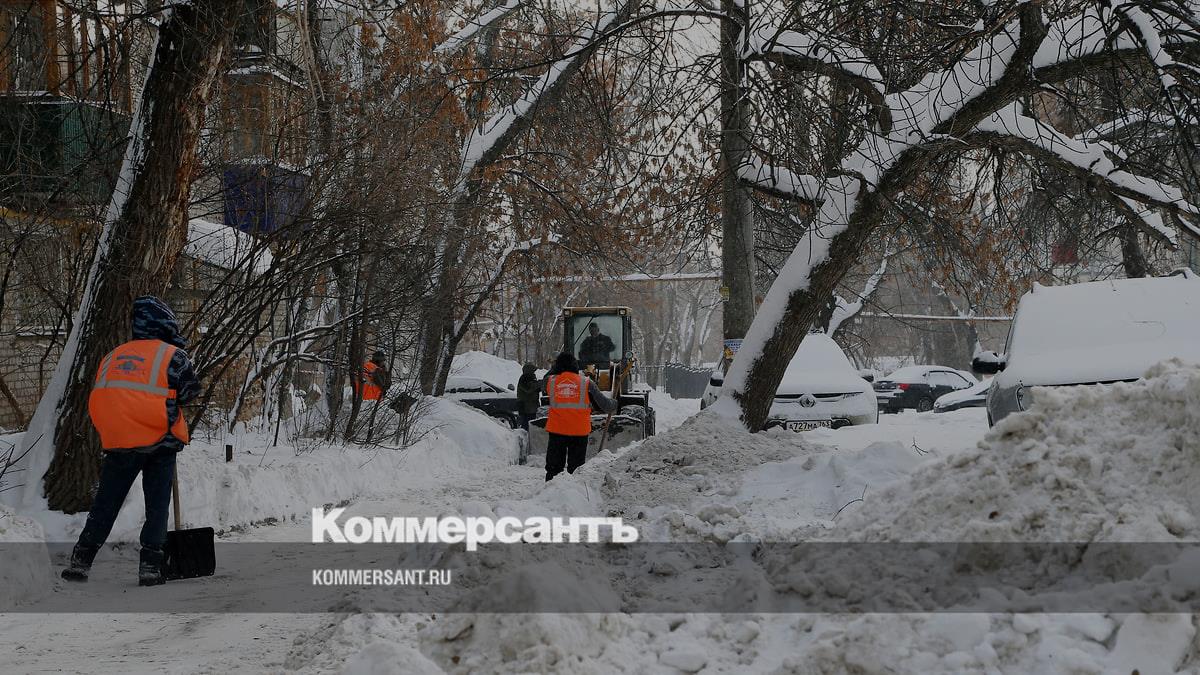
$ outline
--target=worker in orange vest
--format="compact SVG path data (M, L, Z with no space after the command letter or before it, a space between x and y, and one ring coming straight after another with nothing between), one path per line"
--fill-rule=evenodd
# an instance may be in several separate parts
M595 382L582 373L574 356L567 351L559 354L546 378L546 390L549 400L549 414L545 425L549 436L546 459L546 481L550 480L563 471L565 462L567 473L572 473L585 462L588 439L591 429L591 416L594 405L606 413L615 409L615 403L601 392Z
M200 389L175 315L163 301L151 296L142 296L133 301L131 339L102 358L88 402L89 415L99 434L103 451L98 488L84 527L73 550L69 566L61 575L67 581L86 581L95 556L107 538L135 478L141 473L146 515L140 538L139 586L161 585L172 480L175 474L176 455L189 441L189 431L181 407L196 398Z
M359 376L359 382L362 386L361 397L363 401L380 401L391 384L391 377L386 365L386 353L382 351L375 351L370 360L365 363Z

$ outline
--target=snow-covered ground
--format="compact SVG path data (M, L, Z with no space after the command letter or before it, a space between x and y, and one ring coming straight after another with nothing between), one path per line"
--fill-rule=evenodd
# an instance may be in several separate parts
M540 469L506 464L507 449L484 461L484 449L470 461L437 463L425 474L398 472L389 485L358 496L348 510L359 515L622 515L648 539L662 541L1195 541L1200 524L1200 368L1178 366L1153 370L1144 382L1037 392L1035 409L1009 419L989 433L983 410L882 416L880 424L833 431L746 433L712 414L695 414L695 402L657 398L660 434L639 444L598 456L576 473L545 484ZM510 604L620 608L614 579L569 576L552 562L538 562L506 579L473 589L456 614L369 614L370 595L349 591L341 613L290 615L123 615L19 614L0 617L0 660L18 672L80 668L101 672L243 672L278 671L371 673L504 672L757 672L790 673L899 672L1159 673L1194 672L1199 660L1192 615L1057 614L600 614L493 613ZM58 602L112 600L143 590L132 587L132 550L111 556L88 585L55 588ZM310 526L303 518L225 535L238 542L307 540ZM269 567L169 585L203 594L212 583L256 585L272 577ZM764 583L785 590L797 566L767 557L759 563ZM682 569L663 568L654 574L679 575Z

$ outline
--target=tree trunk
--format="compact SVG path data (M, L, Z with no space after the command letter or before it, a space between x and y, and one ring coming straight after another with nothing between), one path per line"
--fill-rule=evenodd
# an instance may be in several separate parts
M721 150L720 169L722 176L722 282L729 292L723 314L724 339L740 339L745 336L753 320L756 308L754 282L754 229L752 209L747 189L738 179L736 170L746 159L748 152L746 98L740 52L741 27L747 18L744 6L735 0L722 0L723 11L735 20L726 20L721 23L720 50L721 74Z
M1123 266L1126 276L1130 278L1143 278L1151 275L1151 269L1139 239L1137 229L1129 223L1125 223L1116 228L1121 248Z
M44 495L50 508L72 513L90 508L92 489L98 478L99 443L86 412L92 377L103 355L129 337L128 317L133 298L146 293L162 294L167 288L177 258L186 242L190 185L197 168L196 151L210 93L243 6L242 0L198 0L165 9L150 70L131 125L129 145L107 214L76 320L47 392L40 402L27 441L40 444L31 454L53 457L47 468L35 460L24 497L29 502L44 469Z

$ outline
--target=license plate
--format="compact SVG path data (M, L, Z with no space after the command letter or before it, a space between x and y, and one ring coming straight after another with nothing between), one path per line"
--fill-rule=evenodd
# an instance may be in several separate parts
M831 428L832 420L812 420L810 421L791 421L786 423L786 429L792 431L806 431L821 428Z

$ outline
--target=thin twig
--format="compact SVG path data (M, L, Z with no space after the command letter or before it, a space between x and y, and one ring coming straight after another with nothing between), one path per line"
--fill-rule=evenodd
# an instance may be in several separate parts
M848 502L840 508L838 510L833 517L832 520L836 520L837 516L845 509L849 506L854 503L861 502L865 502L865 496L868 486L869 485L864 485L863 491L860 497L855 499Z

